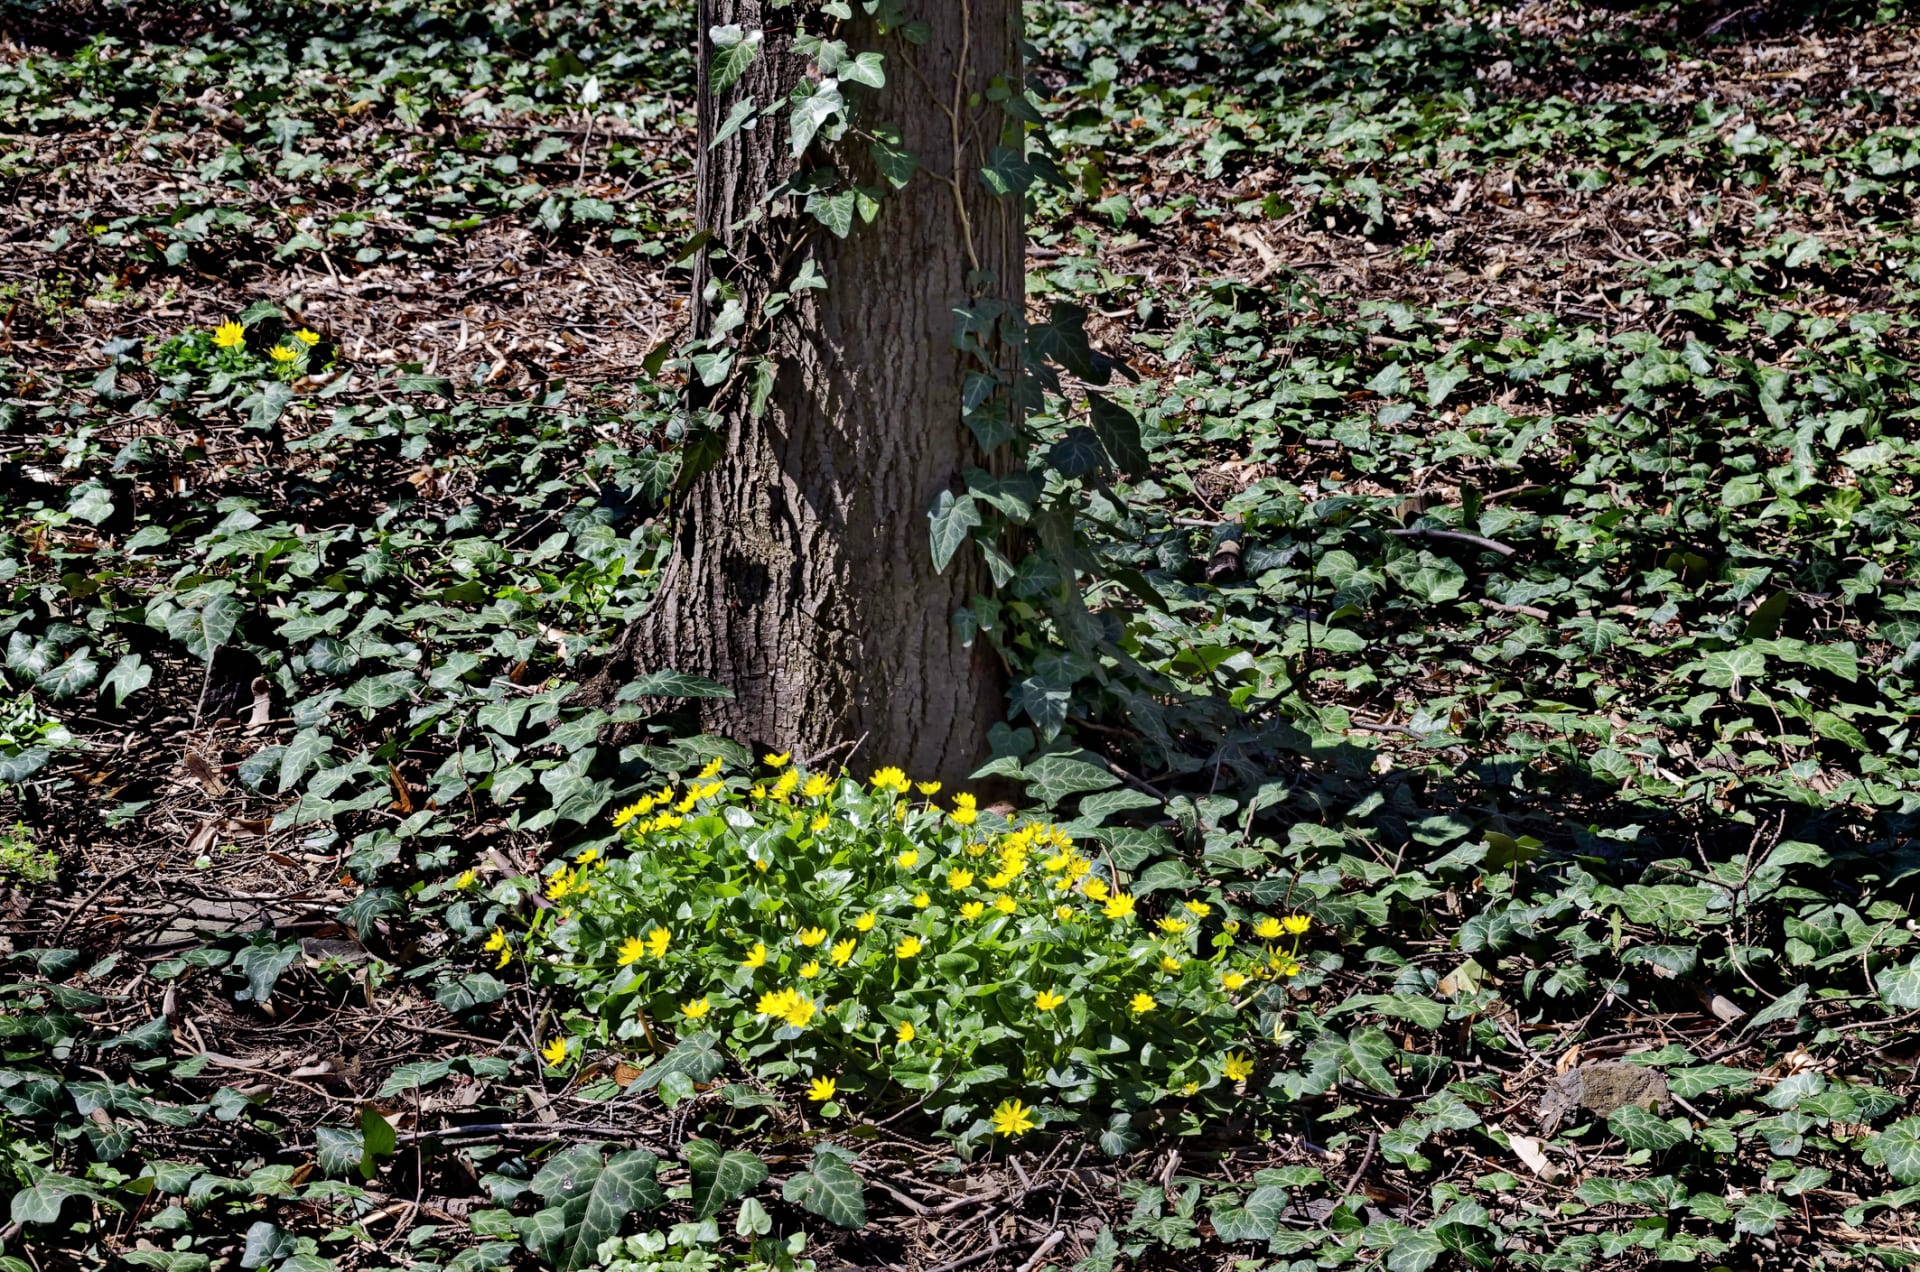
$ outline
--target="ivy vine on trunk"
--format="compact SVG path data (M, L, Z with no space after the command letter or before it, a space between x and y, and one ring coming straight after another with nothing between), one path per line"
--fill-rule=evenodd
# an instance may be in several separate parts
M978 313L1020 314L1023 283L1024 201L999 195L979 178L987 153L1020 128L1000 105L1020 84L1020 0L940 0L906 19L897 3L781 6L758 0L700 2L699 165L688 463L675 497L673 545L654 601L582 692L587 701L611 702L622 685L661 667L713 678L733 694L699 703L704 728L752 745L813 755L858 742L863 762L900 764L917 776L962 779L987 756L987 731L1005 712L1004 674L988 643L954 618L987 583L977 553L935 561L927 513L985 457L962 415L969 371L980 367Z

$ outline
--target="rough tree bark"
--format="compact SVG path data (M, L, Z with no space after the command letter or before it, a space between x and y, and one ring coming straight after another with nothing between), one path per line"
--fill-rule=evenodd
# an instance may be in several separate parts
M921 167L903 190L887 190L878 217L839 240L815 227L802 249L792 251L798 209L767 215L766 193L818 157L791 159L784 113L709 149L716 128L742 92L763 104L787 97L805 65L789 48L793 13L760 0L700 0L698 226L726 251L695 269L696 335L709 330L716 306L701 301L709 270L759 296L751 281L811 254L828 283L775 323L775 384L763 414L753 419L743 392L718 397L720 458L677 496L672 553L651 608L625 634L584 695L604 702L636 675L661 667L708 676L733 690L733 699L702 702L703 727L748 744L813 756L858 741L860 764L899 764L915 777L958 781L986 757L986 730L1004 714L1002 671L984 638L964 646L950 619L982 586L978 554L962 550L943 574L934 572L928 541L928 507L982 456L961 418L964 360L954 343L955 307L970 304L969 278L992 274L992 295L1021 311L1024 229L1021 199L993 196L977 175L1005 120L987 93L996 76L1020 84L1020 0L929 0L911 7L930 27L925 44L855 33L849 44L884 51L886 81L865 115L894 124ZM722 95L711 91L709 28L730 23L766 31L764 48L741 82ZM856 181L880 187L860 144L847 144Z

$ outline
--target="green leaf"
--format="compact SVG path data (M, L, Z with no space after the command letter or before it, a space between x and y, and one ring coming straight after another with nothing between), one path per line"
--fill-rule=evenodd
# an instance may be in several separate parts
M683 1147L682 1152L691 1169L693 1180L693 1199L697 1220L710 1218L731 1202L745 1196L767 1179L769 1171L763 1161L753 1154L739 1151L725 1151L710 1141L692 1138Z
M1664 1151L1685 1142L1691 1138L1691 1131L1683 1119L1664 1120L1637 1105L1625 1105L1608 1117L1608 1128L1630 1148Z
M949 490L941 490L929 514L930 522L930 543L934 567L937 572L943 572L954 555L967 540L971 530L983 524L977 504L972 494L955 495Z
M169 635L182 643L192 656L204 662L210 659L215 651L230 640L244 612L244 604L230 593L220 592L209 597L198 607L177 609L166 619Z
M755 59L763 41L763 32L757 29L749 31L738 24L712 26L708 33L715 51L709 62L709 88L716 95L724 92L738 81Z
M1459 598L1468 580L1464 569L1451 559L1438 557L1423 550L1388 562L1386 574L1413 598L1427 604L1439 604Z
M783 1189L783 1198L845 1229L857 1230L865 1226L864 1185L859 1176L837 1155L819 1153L811 1169L789 1177Z
M1092 425L1107 454L1122 473L1130 477L1140 477L1148 471L1149 460L1143 445L1140 425L1133 413L1103 394L1089 390L1087 395Z
M1090 428L1076 427L1068 430L1064 436L1051 447L1048 456L1049 466L1067 478L1083 478L1091 475L1101 468L1106 458L1098 435Z
M1398 1233L1386 1258L1386 1266L1389 1272L1427 1272L1437 1261L1448 1253L1448 1245L1436 1234L1430 1231L1411 1230Z
M388 1076L376 1093L376 1098L384 1099L393 1095L431 1085L447 1076L452 1070L452 1061L443 1059L430 1061L410 1061L397 1066Z
M1902 1011L1920 1008L1920 956L1902 966L1887 967L1875 975L1874 984L1881 997L1889 1007Z
M742 128L756 113L756 103L750 98L742 98L734 103L726 118L716 129L708 147L709 151L718 147ZM671 344L664 341L660 347L663 353L670 352ZM651 373L658 374L659 366L651 367Z
M128 696L145 688L151 683L154 669L136 654L125 654L117 661L100 683L100 693L112 690L115 707L123 705Z
M873 130L874 138L870 144L870 155L877 171L896 189L905 188L917 170L917 156L905 146L897 129L889 125L877 125Z
M1737 1231L1763 1236L1771 1233L1779 1222L1790 1217L1794 1213L1786 1203L1772 1194L1757 1192L1750 1195L1747 1200L1734 1215L1735 1227Z
M1758 1029L1781 1020L1795 1018L1810 996L1811 990L1808 984L1802 983L1749 1019L1743 1027L1742 1032Z
M1696 665L1696 678L1701 684L1713 687L1730 687L1738 680L1751 680L1763 676L1766 668L1765 655L1747 645L1709 654Z
M1387 1095L1398 1095L1398 1088L1388 1064L1396 1055L1398 1050L1391 1039L1378 1027L1368 1026L1352 1034L1349 1038L1345 1068L1351 1074L1375 1090Z
M685 673L669 670L657 670L648 673L622 687L617 696L618 701L632 701L645 697L678 698L729 698L733 696L731 690L711 680Z
M1868 1164L1883 1166L1896 1181L1904 1185L1920 1184L1920 1118L1908 1118L1895 1123L1868 1140L1862 1151L1862 1157Z
M69 498L67 509L68 514L75 518L97 526L113 515L115 506L110 491L98 482L87 482L75 488Z
M331 750L332 740L313 727L297 732L280 754L278 793L285 794L303 778L319 758Z
M351 1174L358 1174L364 1155L361 1133L356 1129L323 1126L315 1129L316 1164L321 1173L330 1178L344 1178Z
M55 699L63 699L77 696L93 686L100 676L100 666L91 658L89 646L81 646L68 654L65 659L49 668L36 678L34 686Z
M300 947L297 941L275 942L270 940L258 940L236 953L228 970L245 978L248 986L234 995L237 1000L266 1003L280 975L298 959Z

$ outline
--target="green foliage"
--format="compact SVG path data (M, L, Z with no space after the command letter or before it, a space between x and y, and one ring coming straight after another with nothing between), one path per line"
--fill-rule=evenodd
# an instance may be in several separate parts
M935 1115L963 1145L993 1133L1017 1137L1042 1119L1100 1127L1171 1094L1224 1108L1255 1066L1243 1049L1278 1026L1304 920L1256 916L1139 881L1156 917L1113 874L1053 825L984 818L964 793L947 810L914 795L900 771L882 768L865 786L844 775L808 774L782 761L763 777L724 774L723 761L620 810L621 848L555 864L543 879L544 907L520 935L497 928L489 946L520 958L535 983L565 988L587 1013L574 1028L592 1041L656 1039L664 1026L683 1040L641 1078L673 1104L718 1075L718 1046L763 1078L814 1078L813 1096L830 1118L847 1102L867 1113L911 1103ZM691 1156L704 1213L747 1185L748 1165L703 1147ZM838 1163L821 1161L810 1184L787 1184L791 1200L855 1228ZM1038 1107L1026 1122L993 1108L1017 1097ZM487 894L496 906L516 903L524 893L507 881ZM559 1039L548 1059L557 1065L578 1051Z

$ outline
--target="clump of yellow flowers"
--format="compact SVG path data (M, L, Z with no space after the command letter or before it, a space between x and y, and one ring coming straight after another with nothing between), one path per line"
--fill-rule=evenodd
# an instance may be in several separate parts
M983 809L976 794L915 781L895 765L856 774L807 770L789 754L767 754L759 765L731 768L724 757L630 799L611 817L619 842L554 863L526 889L539 897L523 938L494 925L486 949L573 1007L564 1044L543 1054L553 1067L582 1063L597 1048L645 1054L677 1036L769 1079L805 1081L817 1117L879 1115L917 1102L962 1138L1019 1137L1061 1120L1099 1123L1144 1091L1161 1097L1232 1100L1259 1080L1258 1050L1283 1028L1289 982L1304 971L1305 914L1243 914L1222 896L1134 890L1099 842L1084 842L1055 823Z

